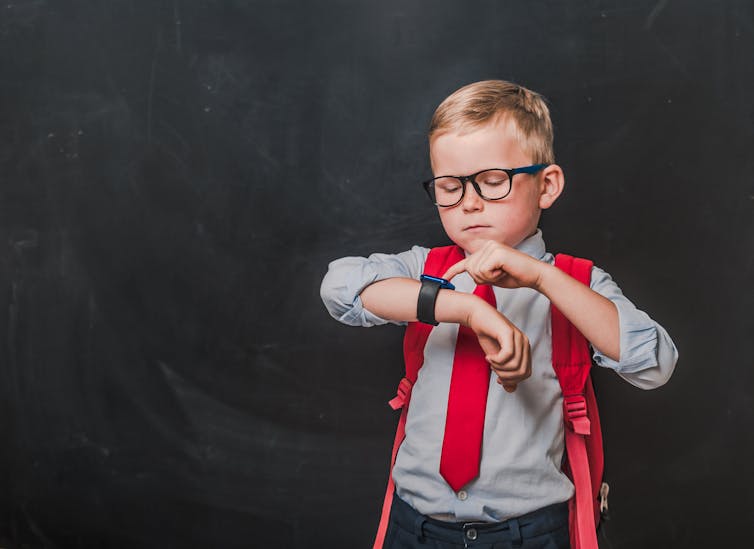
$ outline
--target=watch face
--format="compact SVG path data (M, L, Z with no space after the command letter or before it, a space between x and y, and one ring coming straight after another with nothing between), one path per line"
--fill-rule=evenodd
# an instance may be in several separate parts
M447 280L442 278L436 277L430 275L422 274L419 280L433 282L438 284L440 288L446 289L455 290L455 286Z

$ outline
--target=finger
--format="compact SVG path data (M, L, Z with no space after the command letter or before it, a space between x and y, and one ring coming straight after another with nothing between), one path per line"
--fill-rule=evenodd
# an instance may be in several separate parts
M520 331L516 330L514 334L514 351L513 355L506 366L506 370L520 374L522 370L522 363L525 335Z
M487 284L489 283L487 271L489 270L490 265L494 266L488 258L490 254L489 250L489 246L485 245L480 249L466 258L464 267L466 271L472 278L476 284Z
M505 272L499 276L495 282L495 285L502 288L511 289L520 288L521 284L513 277L509 273Z
M498 379L498 384L500 384L506 392L511 393L515 392L517 385L516 383L508 381L503 381L502 379Z
M497 353L488 357L488 360L496 371L515 372L519 370L520 366L520 360L523 350L525 335L514 327L507 334L501 334L498 338L498 342L501 350Z
M469 270L468 272L471 277L477 285L484 285L491 284L487 277L483 273L477 272L473 272Z
M523 379L526 379L530 377L532 372L531 369L531 350L530 343L526 337L524 349L524 375Z
M487 278L483 270L482 271L483 264L481 264L478 257L470 257L466 259L465 269L466 271L475 283L475 284L479 285L488 284Z
M514 331L510 330L505 333L499 334L496 340L500 350L493 354L487 354L485 358L495 370L504 369L504 365L509 362L514 355L515 348L514 341Z
M446 272L442 277L446 280L450 280L455 276L467 270L466 269L467 259L463 259L449 268Z
M512 366L515 366L515 371L521 376L520 379L526 379L526 349L528 346L528 341L525 334L520 331L516 331L516 351L514 356L511 360Z
M511 379L500 377L498 377L497 382L507 392L511 393L515 391L522 380L515 378Z
M487 279L487 283L492 283L503 277L507 275L503 261L504 257L500 255L499 244L490 241L481 251L479 260L480 266L479 270Z
M485 284L490 283L488 279L490 270L494 268L494 264L490 260L490 252L489 245L485 245L474 254L468 258L467 270L477 284Z
M499 334L490 334L485 326L476 334L480 345L485 354L485 358L492 357L496 355L500 351Z
M525 334L521 333L519 341L520 347L520 352L517 351L516 356L506 363L498 366L494 366L493 368L498 376L501 385L508 384L516 384L525 380L531 376L531 361L530 346Z
M498 378L496 382L504 389L508 392L511 393L515 391L517 387L517 384L513 382L507 381L501 380L503 379Z
M474 273L481 284L495 284L507 275L505 271L499 267L492 264L488 264Z

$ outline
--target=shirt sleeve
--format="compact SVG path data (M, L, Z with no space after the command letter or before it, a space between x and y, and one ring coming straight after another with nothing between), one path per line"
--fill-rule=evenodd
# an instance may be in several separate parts
M386 320L370 312L364 308L359 295L363 289L374 282L389 278L404 277L418 280L423 271L424 264L429 250L415 245L408 251L397 254L376 253L366 257L345 257L331 262L321 285L320 294L326 308L333 318L348 325L369 327L389 323L403 325L407 323Z
M663 385L673 373L678 357L678 352L673 342L665 330L624 296L621 290L608 274L597 267L593 267L590 287L595 291L607 298L616 305L619 317L620 333L620 361L613 360L594 349L593 357L596 364L613 369L628 382L642 389L651 389Z

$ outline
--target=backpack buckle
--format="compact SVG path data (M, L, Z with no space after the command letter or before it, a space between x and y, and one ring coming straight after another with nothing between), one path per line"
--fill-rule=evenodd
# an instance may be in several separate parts
M608 494L610 487L606 482L602 482L600 487L599 494L599 501L600 513L603 520L609 520Z
M577 434L584 435L589 435L591 430L590 427L590 421L587 414L587 405L586 400L583 394L564 396L563 403L564 417L566 425Z
M397 387L396 396L392 399L388 403L394 411L403 407L409 399L413 384L412 382L405 377L403 377Z

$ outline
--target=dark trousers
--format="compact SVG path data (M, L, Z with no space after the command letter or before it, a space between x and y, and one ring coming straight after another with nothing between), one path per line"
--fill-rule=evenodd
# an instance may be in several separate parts
M525 515L499 523L463 523L445 522L427 517L419 513L398 497L394 496L384 545L384 549L451 549L464 548L487 549L569 549L569 515L567 502L549 506Z

